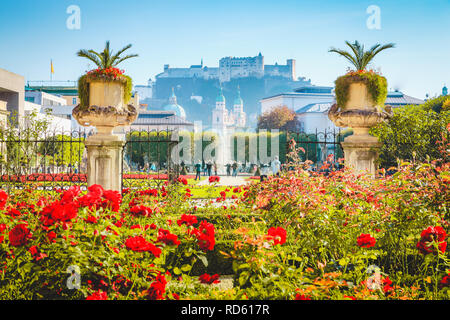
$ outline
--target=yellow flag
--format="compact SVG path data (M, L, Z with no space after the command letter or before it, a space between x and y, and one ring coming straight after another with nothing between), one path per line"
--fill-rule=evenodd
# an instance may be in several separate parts
M51 62L51 73L54 74L54 69L52 59Z

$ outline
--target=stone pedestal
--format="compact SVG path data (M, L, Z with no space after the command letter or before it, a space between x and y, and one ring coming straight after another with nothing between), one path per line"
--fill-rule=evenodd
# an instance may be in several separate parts
M367 128L361 129L359 128L354 130L354 134L346 138L341 144L343 148L345 161L345 166L349 167L353 170L354 174L358 174L367 173L375 178L377 169L376 161L377 161L381 144L376 137L369 135Z
M103 136L99 135L95 135L88 138L85 143L87 151L87 168L88 186L95 184L99 184L106 190L115 190L121 192L122 186L121 172L122 166L122 153L125 142L115 135Z
M354 174L360 174L367 173L371 176L375 178L377 169L376 161L378 158L379 150L382 144L378 142L342 142L341 144L343 148L345 161L345 166L351 168Z

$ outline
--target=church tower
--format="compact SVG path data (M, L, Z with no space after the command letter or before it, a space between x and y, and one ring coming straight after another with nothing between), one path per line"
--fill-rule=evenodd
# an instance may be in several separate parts
M246 123L246 113L244 112L243 105L243 101L240 95L240 88L238 85L237 92L237 96L234 102L233 109L233 113L234 125L238 127L245 127Z
M216 101L216 107L213 111L212 114L212 124L213 128L217 128L217 129L226 127L228 123L228 111L226 108L226 102L225 98L223 94L222 87L220 87L219 95L217 96Z

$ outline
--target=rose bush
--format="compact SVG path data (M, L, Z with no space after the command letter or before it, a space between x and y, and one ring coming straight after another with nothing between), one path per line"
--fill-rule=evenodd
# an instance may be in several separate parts
M244 187L221 187L220 196L204 200L191 199L192 186L184 179L149 189L127 188L121 194L95 185L83 192L75 185L62 190L46 191L29 188L0 193L0 296L4 299L314 299L448 299L450 262L447 245L449 228L449 164L443 160L429 163L400 164L393 175L384 175L374 180L363 175L355 176L346 171L334 171L326 176L309 171L304 165L279 177L271 177L263 182L255 181ZM219 187L213 183L204 187L212 194Z

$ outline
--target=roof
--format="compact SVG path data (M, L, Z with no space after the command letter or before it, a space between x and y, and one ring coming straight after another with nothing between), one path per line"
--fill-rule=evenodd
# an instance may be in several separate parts
M148 126L161 125L166 125L187 126L193 126L193 123L189 122L178 116L172 111L141 111L138 116L136 120L132 125Z
M409 96L404 94L400 92L394 91L396 92L389 92L387 98L385 102L385 104L393 106L406 105L417 105L425 103L425 101L420 99Z
M332 102L327 102L329 103L312 103L305 106L301 108L296 111L297 114L305 113L320 112L320 113L327 112L330 108L332 104Z
M330 93L307 93L301 92L303 93L295 92L288 92L286 93L282 93L274 95L268 97L264 97L264 98L260 100L265 100L278 97L284 97L282 96L289 97L300 97L304 96L313 97L331 97L332 99L333 95Z
M298 93L314 93L331 94L333 89L333 87L323 86L316 86L310 85L312 86L305 86L295 89L294 91Z

